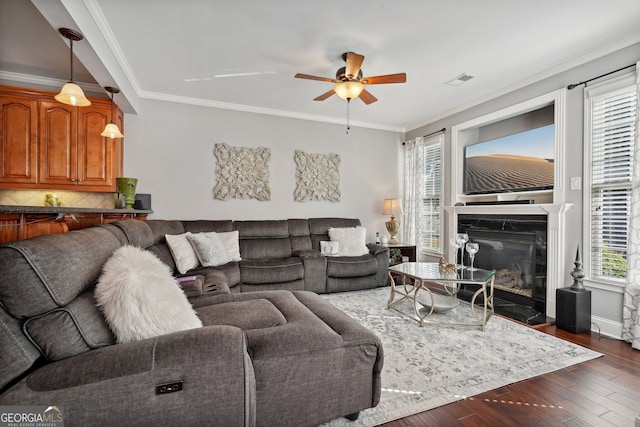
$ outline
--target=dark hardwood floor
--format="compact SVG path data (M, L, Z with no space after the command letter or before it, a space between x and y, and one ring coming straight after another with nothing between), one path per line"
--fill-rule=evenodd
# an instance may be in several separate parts
M599 358L478 395L428 411L385 424L384 427L443 426L449 427L456 426L519 426L593 426L636 427L635 421L640 415L640 351L632 349L628 343L607 338L594 333L574 334L558 329L553 325L539 325L536 329L605 354Z

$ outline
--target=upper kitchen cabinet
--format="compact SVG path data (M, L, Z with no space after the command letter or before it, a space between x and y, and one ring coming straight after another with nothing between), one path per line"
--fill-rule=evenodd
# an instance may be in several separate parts
M2 132L0 136L0 182L8 184L36 184L37 180L37 124L38 104L37 100L27 99L21 97L5 95L0 95L0 128Z
M3 172L0 176L0 188L19 188L77 190L103 192L116 192L115 177L122 175L122 140L103 137L100 134L110 119L110 103L108 99L90 98L92 105L87 107L75 107L59 103L52 98L56 93L0 86L0 101L3 106L11 100L21 100L31 107L31 114L19 113L16 106L12 107L16 111L12 111L13 116L7 116L3 111L2 132L2 148L11 147L11 151L3 150L2 164ZM114 110L114 121L123 129L123 114L117 106ZM28 119L28 129L33 129L29 139L30 152L26 152L25 129ZM20 173L33 178L28 182ZM3 171L11 171L10 175Z

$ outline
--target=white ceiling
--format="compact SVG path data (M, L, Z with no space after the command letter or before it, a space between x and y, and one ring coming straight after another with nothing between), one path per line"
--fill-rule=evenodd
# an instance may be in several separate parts
M65 26L81 31L86 39L75 43L75 81L119 86L124 92L115 99L127 112L137 112L140 98L158 99L338 123L345 122L346 101L334 96L320 103L312 99L332 88L330 83L293 78L297 72L333 78L337 69L344 65L340 55L349 50L366 56L362 69L365 76L407 72L407 84L374 85L367 88L379 101L367 106L358 99L350 103L352 125L399 131L409 130L465 108L640 41L640 0L373 0L323 1L269 0L31 0L0 0L0 77L28 81L43 78L66 80L69 74L69 51L56 29ZM444 83L464 73L475 77L457 88Z

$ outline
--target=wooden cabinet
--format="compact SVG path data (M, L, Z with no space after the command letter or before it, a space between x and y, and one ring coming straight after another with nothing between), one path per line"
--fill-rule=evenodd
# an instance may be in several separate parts
M37 180L37 105L37 101L14 96L6 96L0 95L0 127L1 131L0 140L0 181L11 184L35 184Z
M73 107L53 100L55 93L0 86L0 104L3 110L3 119L0 123L1 137L0 145L3 149L0 159L2 170L0 177L0 188L17 188L77 190L103 192L117 192L115 178L122 175L122 140L103 137L99 135L110 120L110 103L109 99L91 98L92 105L88 107ZM114 108L114 121L123 129L123 114L118 108Z

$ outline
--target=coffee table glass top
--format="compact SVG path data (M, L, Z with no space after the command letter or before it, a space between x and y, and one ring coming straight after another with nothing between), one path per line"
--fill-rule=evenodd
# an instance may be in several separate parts
M489 281L496 272L475 268L472 270L466 266L463 270L457 269L455 276L441 275L438 263L422 262L408 262L389 267L389 272L394 272L420 280L444 282L455 282L484 283Z

